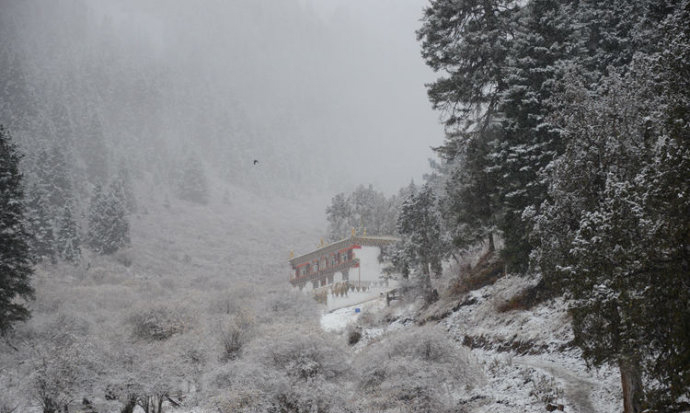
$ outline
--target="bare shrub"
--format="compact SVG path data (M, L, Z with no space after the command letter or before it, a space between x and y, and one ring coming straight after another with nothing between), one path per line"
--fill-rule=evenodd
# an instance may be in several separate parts
M538 373L530 369L530 377L525 379L525 382L531 382L532 386L532 390L530 392L530 396L545 404L555 403L562 400L564 395L564 391L557 381L552 376L548 376L544 374Z
M243 347L250 339L254 325L254 320L247 312L240 312L229 319L220 322L219 330L221 346L221 354L220 359L224 362L236 359L240 354Z
M451 287L449 292L453 295L459 295L493 284L504 275L505 264L500 258L498 253L490 252L482 256L474 267L470 268L466 266L462 268L457 281Z
M351 346L357 344L360 340L362 336L362 332L360 328L354 327L350 327L347 332L347 343Z

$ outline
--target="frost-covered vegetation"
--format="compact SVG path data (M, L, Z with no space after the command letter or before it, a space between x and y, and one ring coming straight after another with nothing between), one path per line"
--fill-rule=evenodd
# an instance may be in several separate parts
M393 38L372 42L402 1L374 2L385 10L358 26L344 8L325 23L310 1L209 2L208 8L185 2L36 1L0 4L0 413L85 411L318 412L506 412L540 410L652 412L683 412L690 408L690 91L690 1L431 0L419 14L417 36L424 60L439 76L427 85L429 101L441 114L446 136L422 184L405 186L392 196L359 182L384 181L409 182L403 144L417 146L421 111L400 98L408 65ZM399 276L399 289L357 315L350 309L328 316L312 298L288 289L286 259L290 250L310 251L318 239L340 240L351 232L399 236L401 242L383 252L393 261L385 277ZM396 142L374 139L379 135L397 138Z

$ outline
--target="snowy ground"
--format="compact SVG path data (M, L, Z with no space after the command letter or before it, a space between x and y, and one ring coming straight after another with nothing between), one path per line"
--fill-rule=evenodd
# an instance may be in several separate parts
M385 298L376 298L369 301L351 306L338 309L324 313L321 318L321 326L325 331L339 333L345 330L347 326L355 323L364 312L370 312L379 310L386 306Z
M481 338L485 344L470 351L488 378L485 386L472 389L470 397L460 402L463 412L490 413L545 412L547 404L562 405L565 412L586 413L621 411L622 399L618 371L610 366L595 370L588 370L578 350L567 345L573 336L564 303L559 299L541 305L529 311L515 311L500 313L495 310L496 304L521 287L519 279L508 277L493 285L472 292L473 304L463 306L439 322L460 346L466 336ZM417 328L411 320L415 312L414 306L402 303L396 307L385 309L385 302L375 301L362 311L386 311L393 314L395 321L381 326L362 326L361 314L350 307L323 314L321 324L324 330L336 333L342 332L347 326L359 322L362 327L362 340L353 348L356 352L365 350L368 343L393 330L404 328Z

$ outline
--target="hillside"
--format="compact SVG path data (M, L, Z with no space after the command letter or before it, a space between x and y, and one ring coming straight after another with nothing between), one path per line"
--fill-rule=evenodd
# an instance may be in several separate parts
M561 298L549 300L528 310L503 310L507 301L533 284L521 277L504 276L469 291L459 294L446 291L443 286L449 279L438 280L437 285L443 291L441 299L430 307L422 306L419 301L396 302L387 309L383 301L362 306L364 315L354 314L354 308L344 309L323 316L322 325L326 330L347 335L358 330L362 338L354 348L356 353L365 353L378 343L396 336L403 330L413 331L422 328L436 328L445 332L459 347L471 349L470 354L487 381L458 398L455 404L462 412L533 412L557 410L586 413L619 411L622 401L619 373L615 367L609 365L599 369L588 369L581 357L580 351L571 345L572 329L565 304ZM481 272L491 268L491 264L474 257L464 257L468 262L479 261L474 271ZM453 279L450 285L454 287L458 280Z

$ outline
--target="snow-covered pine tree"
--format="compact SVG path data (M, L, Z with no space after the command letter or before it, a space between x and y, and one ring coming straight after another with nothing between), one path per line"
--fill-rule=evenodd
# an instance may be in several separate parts
M209 198L209 190L208 181L201 161L195 154L190 154L184 161L179 171L179 175L177 185L178 194L181 199L198 203L203 204L207 203Z
M494 142L501 131L498 127L489 127L480 135L467 134L467 139L449 155L448 146L440 153L444 157L446 178L444 187L445 195L441 200L441 208L446 229L452 234L453 242L457 247L466 248L487 241L491 252L495 250L495 237L501 207L498 201L497 189L500 187L497 174L489 169L491 165L490 155L492 146L487 141Z
M88 122L83 129L82 143L80 147L84 161L85 159L87 177L93 184L107 182L109 174L109 162L108 150L101 122L96 114L91 114Z
M63 149L58 145L54 145L48 154L47 160L47 164L43 166L46 170L46 176L49 194L49 201L54 217L58 217L62 213L62 209L72 200L72 186L69 169Z
M480 4L472 0L433 0L425 10L422 20L422 27L417 31L417 36L422 45L422 55L428 65L435 71L444 73L440 78L428 86L428 94L434 108L443 111L445 123L450 133L448 139L453 140L455 132L481 129L493 121L499 98L500 92L505 89L504 84L505 75L504 70L505 62L509 55L509 41L515 31L514 15L519 8L521 2L513 0L487 0Z
M119 197L120 193L111 185L106 193L101 186L97 185L94 190L89 208L88 219L88 230L87 241L88 245L92 250L101 254L112 254L122 247L130 244L129 231L129 224L124 200Z
M341 193L332 198L331 203L326 210L327 219L329 224L328 229L328 238L332 241L338 240L349 235L353 227L359 235L366 230L369 235L392 235L397 233L397 214L400 204L400 198L394 196L387 198L383 193L378 191L371 184L367 186L360 185L350 194Z
M410 270L414 270L419 278L427 300L431 300L431 274L438 276L442 273L442 261L448 253L448 243L441 234L441 220L437 198L429 185L424 185L417 193L413 194L403 203L398 220L398 230L402 239L398 246L398 251L393 253L394 264L404 275L409 274Z
M131 178L127 168L121 165L116 176L111 185L113 189L116 193L117 197L123 201L128 213L132 213L136 211L137 207L137 203L132 186Z
M562 0L531 0L515 16L517 29L511 42L510 54L505 63L505 88L501 92L498 108L503 117L491 153L487 154L492 164L489 168L495 178L490 184L497 189L496 194L502 210L502 218L499 224L505 240L505 246L502 252L508 266L513 271L526 272L531 248L529 244L530 221L522 216L526 208L540 205L546 197L546 181L539 173L562 152L562 142L557 128L549 122L552 95L559 87L563 74L562 61L569 57L569 41L572 30L570 17L563 12Z
M26 320L30 314L25 305L16 298L21 298L27 300L32 298L34 292L29 279L33 273L29 242L30 237L24 226L26 212L23 200L22 175L19 170L20 155L12 142L8 131L0 124L0 287L0 334L6 334L16 322Z
M517 229L505 225L507 217L520 216L522 212L508 213L504 195L510 186L506 172L499 169L504 166L494 152L508 146L502 123L505 119L503 100L511 79L508 67L517 62L515 54L515 38L523 29L520 17L527 13L525 3L507 0L494 0L478 4L473 1L436 0L425 11L422 28L417 33L422 45L422 54L429 66L445 74L429 86L428 93L434 108L442 111L446 126L446 143L436 150L452 168L448 168L446 195L442 202L447 225L453 234L457 244L463 246L473 242L489 239L490 245L497 227L505 232ZM525 235L522 231L516 240Z
M59 255L63 260L74 263L79 262L81 255L81 241L76 221L74 219L69 205L65 205L62 216L60 217L57 236L57 247Z
M47 259L53 264L57 263L57 256L55 234L51 210L49 203L49 195L44 185L33 184L28 190L26 204L26 225L27 229L32 236L30 242L32 254L39 260Z
M344 193L339 193L332 198L331 203L326 209L326 215L328 223L328 241L336 241L349 236L350 230L352 226L350 220L352 213L351 207Z
M690 397L690 249L690 143L690 85L688 79L690 56L689 1L678 6L674 15L660 27L665 38L658 46L658 52L646 56L640 55L627 69L614 71L604 79L596 95L588 91L588 80L579 85L574 81L564 100L570 103L557 117L569 141L564 155L554 163L549 191L550 199L536 216L534 238L539 246L533 255L533 261L548 285L571 298L575 341L587 360L595 365L607 362L620 366L626 412L683 410L683 399Z

